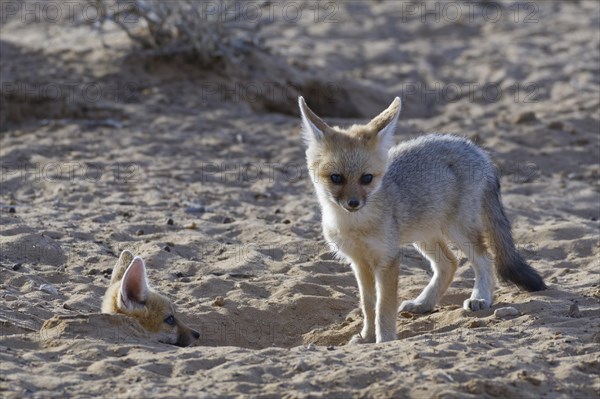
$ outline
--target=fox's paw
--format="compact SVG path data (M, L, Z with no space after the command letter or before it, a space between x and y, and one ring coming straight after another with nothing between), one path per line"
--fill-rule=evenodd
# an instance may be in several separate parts
M396 333L388 333L386 334L382 334L381 336L377 337L376 342L379 343L387 342L396 340L397 338L397 337Z
M482 310L489 309L491 305L491 301L484 299L474 298L470 298L466 300L465 300L463 304L463 308L466 310L473 311L477 311Z
M365 338L359 333L360 334L355 334L351 339L348 344L351 345L356 345L370 343L374 343L375 341L375 339L369 339Z
M414 300L407 300L402 302L399 308L399 312L408 312L421 314L433 311L434 306L426 303L422 303Z

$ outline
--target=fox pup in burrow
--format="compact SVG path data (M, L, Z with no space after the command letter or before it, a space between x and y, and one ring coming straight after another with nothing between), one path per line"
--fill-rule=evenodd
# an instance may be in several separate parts
M160 342L184 347L189 345L199 338L200 334L187 326L178 319L173 305L167 298L149 288L145 263L141 257L134 257L131 252L124 250L121 254L112 272L110 284L104 297L102 305L102 313L120 313L136 319L145 330L151 334Z
M428 135L393 146L393 136L401 107L400 98L396 98L386 110L365 125L354 125L347 129L329 126L310 110L301 96L299 100L308 167L322 211L323 235L339 254L350 261L358 283L364 320L363 331L352 338L351 343L382 342L396 339L396 316L398 310L419 313L431 312L452 281L458 262L448 245L451 241L463 251L474 268L475 280L472 296L464 302L464 309L475 311L489 308L492 304L494 281L492 263L500 279L512 283L527 291L538 291L546 288L541 276L518 254L513 241L510 224L501 205L499 178L488 155L469 140L451 135ZM401 246L410 242L431 263L433 278L416 299L404 301L398 309L397 291ZM487 245L493 249L496 258L492 262Z

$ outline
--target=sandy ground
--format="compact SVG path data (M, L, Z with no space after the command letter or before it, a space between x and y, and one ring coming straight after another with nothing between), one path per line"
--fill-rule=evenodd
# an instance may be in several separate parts
M301 18L280 18L263 29L267 44L299 77L317 82L306 96L331 123L348 124L368 119L401 93L405 105L396 136L398 142L428 132L450 132L470 137L489 151L502 172L504 202L521 252L546 279L548 291L531 294L500 285L493 309L469 314L460 307L474 281L465 259L450 289L434 313L418 316L398 315L398 341L378 345L344 346L361 325L357 287L349 266L332 258L321 235L319 209L305 167L293 92L272 94L282 101L282 112L270 112L264 101L270 83L282 78L257 70L255 80L234 80L184 64L131 55L129 42L119 33L106 33L107 49L88 27L45 21L24 24L19 16L3 20L1 35L2 128L0 150L2 164L0 252L0 391L1 397L286 397L592 398L600 395L600 184L600 21L600 6L595 1L549 2L503 3L485 15L478 5L470 15L464 3L428 3L434 14L397 2L334 4L332 21L316 18L308 3ZM186 349L153 342L129 318L98 314L117 254L126 248L146 258L152 287L173 299L183 319L203 334L197 344ZM427 262L414 251L406 248L401 265L399 300L414 298L430 278ZM496 318L493 310L508 304L519 309L518 317ZM448 4L462 5L458 20ZM223 307L213 304L217 295L224 298Z

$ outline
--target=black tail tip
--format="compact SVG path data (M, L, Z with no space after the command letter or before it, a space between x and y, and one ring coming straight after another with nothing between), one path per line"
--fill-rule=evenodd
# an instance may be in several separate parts
M510 267L501 268L500 273L500 278L504 281L513 283L523 290L533 292L545 290L548 288L542 278L535 269L534 269L521 258L519 257L514 264Z
M528 281L524 284L521 285L517 284L521 289L531 292L542 291L547 289L548 288L540 275L536 273L536 278Z

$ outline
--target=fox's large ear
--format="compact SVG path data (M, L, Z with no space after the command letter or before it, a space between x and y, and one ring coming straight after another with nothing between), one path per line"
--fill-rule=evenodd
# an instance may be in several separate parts
M119 307L123 307L127 309L132 309L143 305L148 296L149 290L146 273L146 268L143 259L139 257L135 257L127 269L122 279L120 291L120 299Z
M110 285L120 280L123 276L126 270L128 265L132 262L133 258L133 254L127 250L123 250L121 254L112 271Z
M369 126L371 126L375 132L377 130L377 136L380 142L382 148L386 151L393 145L393 137L401 109L401 99L397 96L390 106L376 117L369 122Z
M307 145L315 142L318 143L322 142L325 133L330 127L312 111L307 105L303 97L301 95L298 100L303 126L302 132L303 138Z

